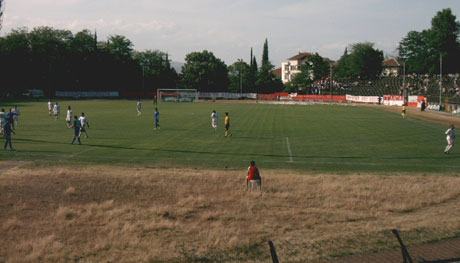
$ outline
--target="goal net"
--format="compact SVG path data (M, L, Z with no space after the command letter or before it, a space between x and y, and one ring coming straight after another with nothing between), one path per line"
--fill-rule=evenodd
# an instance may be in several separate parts
M198 99L198 93L196 89L158 89L157 92L157 100L163 102L192 102L197 99Z

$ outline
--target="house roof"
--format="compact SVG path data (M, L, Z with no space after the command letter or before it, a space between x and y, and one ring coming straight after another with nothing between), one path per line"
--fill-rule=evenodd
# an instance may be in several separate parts
M304 61L308 61L308 57L313 55L316 53L306 52L299 52L298 54L288 59L289 61L291 60ZM334 62L328 58L325 58L324 56L323 61L328 62Z
M299 54L292 57L287 60L305 60L308 56L313 55L313 53L307 52L299 52Z
M398 60L400 59L395 58L391 58L389 59L385 59L383 65L385 67L402 67L402 61Z
M271 71L271 73L278 77L281 77L282 73L282 71L281 67L279 68L277 68Z

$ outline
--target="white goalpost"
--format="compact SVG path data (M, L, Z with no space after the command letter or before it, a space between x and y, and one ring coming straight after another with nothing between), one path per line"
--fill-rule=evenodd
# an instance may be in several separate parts
M158 89L157 92L157 102L192 102L198 99L198 93L197 89Z

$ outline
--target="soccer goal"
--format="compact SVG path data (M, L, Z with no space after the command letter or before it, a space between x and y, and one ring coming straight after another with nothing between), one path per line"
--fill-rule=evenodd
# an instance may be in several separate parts
M157 92L157 98L158 102L193 102L193 101L198 99L198 93L196 89L158 89Z

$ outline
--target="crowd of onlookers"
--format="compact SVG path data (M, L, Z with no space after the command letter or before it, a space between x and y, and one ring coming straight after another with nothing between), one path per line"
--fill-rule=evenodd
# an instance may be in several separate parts
M305 93L314 95L329 94L332 89L332 94L341 95L348 94L352 95L371 96L380 96L392 94L395 95L406 95L439 96L441 87L440 83L439 76L435 76L411 74L410 75L394 77L384 77L374 80L364 80L359 78L355 79L349 78L338 78L331 81L329 77L323 79L315 82L306 89ZM451 74L442 77L442 96L449 98L460 98L460 86L459 74Z

